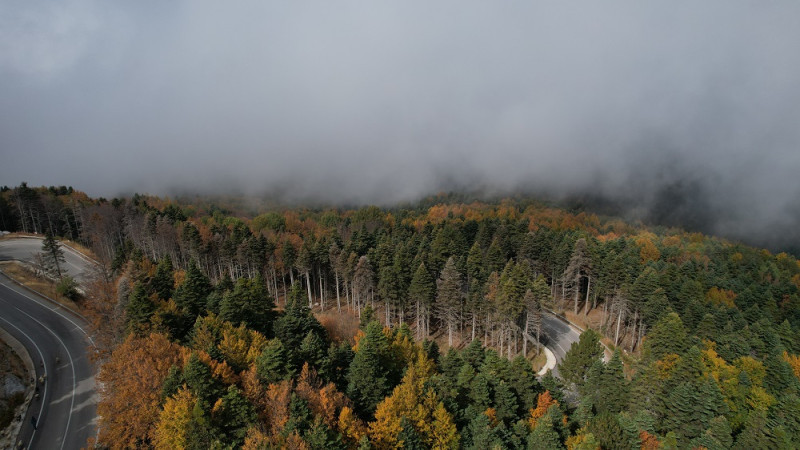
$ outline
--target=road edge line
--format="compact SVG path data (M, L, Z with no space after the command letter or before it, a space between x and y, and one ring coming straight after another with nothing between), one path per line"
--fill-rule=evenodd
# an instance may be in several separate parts
M549 371L555 368L557 361L553 352L546 346L542 345L546 356L546 363L544 367L536 374L539 376L543 376Z

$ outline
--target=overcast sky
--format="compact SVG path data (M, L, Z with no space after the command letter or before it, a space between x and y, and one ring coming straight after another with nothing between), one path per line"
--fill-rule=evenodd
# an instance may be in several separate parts
M0 184L70 185L94 195L111 196L135 191L159 194L181 191L282 192L291 199L390 204L445 189L479 187L498 192L547 189L554 194L592 194L659 211L665 216L687 209L708 229L735 236L798 233L800 182L800 2L670 1L657 2L405 1L376 2L320 1L172 1L4 0L0 13Z

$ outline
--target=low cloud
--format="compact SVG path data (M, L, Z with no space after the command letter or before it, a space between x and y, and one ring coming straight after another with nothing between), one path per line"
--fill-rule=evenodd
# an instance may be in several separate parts
M524 192L591 199L660 223L677 224L772 246L800 247L797 173L800 168L800 101L799 4L786 2L765 5L748 2L607 2L578 5L513 2L501 5L472 1L363 3L359 2L240 2L234 6L207 1L111 3L85 0L45 1L10 1L0 13L0 179L2 184L69 184L95 195L111 196L135 191L152 193L237 191L249 194L278 193L287 201L390 204L449 189Z

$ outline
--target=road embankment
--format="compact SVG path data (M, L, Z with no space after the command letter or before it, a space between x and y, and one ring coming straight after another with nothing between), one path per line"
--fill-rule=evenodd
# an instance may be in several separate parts
M25 374L19 374L25 387L24 401L20 405L16 406L11 423L0 432L0 448L13 448L17 443L20 430L23 424L23 418L33 398L35 385L36 381L35 376L36 373L33 361L25 346L3 328L3 324L0 322L0 342L6 345L23 363Z

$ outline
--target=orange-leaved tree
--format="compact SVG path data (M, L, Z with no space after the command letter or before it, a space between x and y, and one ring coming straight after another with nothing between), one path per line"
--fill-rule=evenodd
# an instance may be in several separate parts
M127 448L148 446L154 437L155 426L159 416L162 386L172 365L180 365L182 358L182 348L168 339L165 335L154 333L145 337L129 336L112 354L109 360L101 369L98 379L102 384L101 397L98 407L100 418L100 426L99 443L112 448Z
M558 405L558 401L554 399L551 395L549 391L545 391L545 392L539 395L537 399L537 407L530 409L530 416L528 420L529 425L531 429L535 428L538 419L544 416L549 408L554 405Z

